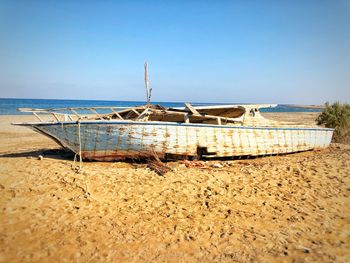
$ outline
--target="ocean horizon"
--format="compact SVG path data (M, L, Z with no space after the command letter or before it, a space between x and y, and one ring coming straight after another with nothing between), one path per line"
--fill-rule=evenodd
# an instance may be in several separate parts
M123 101L101 100L84 100L62 99L33 99L11 98L0 98L0 115L25 115L31 113L23 113L18 111L17 108L33 108L40 109L57 108L80 107L107 107L111 106L116 107L130 107L145 104L145 101ZM269 108L261 109L262 112L321 112L321 109L296 107L296 106L285 104L279 104L273 108ZM184 106L184 102L166 102L156 101L151 104L158 104L165 107L179 107ZM192 102L190 103L195 106L206 105L250 104L252 103L222 103L208 102L204 103Z

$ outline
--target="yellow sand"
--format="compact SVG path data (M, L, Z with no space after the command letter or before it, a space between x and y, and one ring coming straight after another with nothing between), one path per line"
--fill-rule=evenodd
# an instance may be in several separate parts
M79 262L167 262L215 262L244 262L248 261L261 262L281 261L290 262L345 262L350 260L350 146L335 144L326 150L244 160L206 162L205 169L187 168L180 162L168 164L175 170L162 177L147 169L146 165L121 162L110 163L94 162L84 162L83 173L77 174L71 169L72 159L55 154L44 155L43 161L37 158L42 149L59 148L54 142L26 128L9 126L10 121L28 121L30 116L0 116L0 262L74 261ZM276 119L284 117L312 122L316 114L266 114ZM210 167L215 162L224 166L218 169Z

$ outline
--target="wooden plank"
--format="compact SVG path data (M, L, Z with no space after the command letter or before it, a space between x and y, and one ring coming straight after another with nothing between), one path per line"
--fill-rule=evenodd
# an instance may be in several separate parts
M224 105L202 106L190 106L194 109L197 110L214 109L218 109L223 108L221 109L230 108L262 108L275 107L278 105L276 104L242 104L240 105ZM61 111L69 109L72 110L88 110L92 107L72 107L68 108L69 107L65 108L51 108L47 109L29 108L18 108L17 110L21 112L30 112L37 111L35 112ZM100 107L93 107L95 109L112 109L110 108L119 109L141 108L145 106L137 106L133 107L127 106L102 106ZM186 108L182 107L175 107L174 109L180 110L184 110Z
M191 111L189 112L192 112L192 114L199 115L201 114L189 103L184 103L187 109Z
M39 112L58 111L69 110L89 110L92 108L90 107L68 107L66 108L50 108L46 109L32 108L17 108L18 111L23 112L30 112L34 111ZM128 106L123 107L117 106L102 106L100 107L92 107L95 109L108 109L112 108L117 109L128 109L132 107ZM136 108L139 107L143 107L141 106L136 106Z
M174 115L178 115L183 116L189 113L185 112L179 112L163 110L152 109L152 113L153 112L165 115L166 116L165 114L168 114L169 116ZM192 114L194 115L189 115L190 119L192 117L200 117L204 119L202 120L208 119L212 119L217 120L218 116L212 115L197 115ZM243 120L240 118L236 118L220 117L222 120L234 122L240 122ZM166 121L166 118L164 118L164 121Z
M203 106L191 106L197 110L216 109L221 109L238 108L256 108L260 109L261 108L266 108L275 107L278 105L276 104L237 104L238 105L234 104L230 105L221 105ZM174 109L183 110L187 107L174 107Z
M139 109L143 109L146 107L144 106L141 106L137 107L129 107L122 110L118 111L119 114L121 114L132 111L132 109L136 109L135 110Z

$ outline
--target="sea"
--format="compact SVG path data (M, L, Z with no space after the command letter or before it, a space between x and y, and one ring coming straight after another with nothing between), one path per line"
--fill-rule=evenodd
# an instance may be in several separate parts
M18 111L17 108L24 108L47 109L67 108L68 107L72 108L77 107L106 107L110 106L117 107L124 107L135 106L145 104L145 101L119 101L97 100L74 100L52 99L30 99L8 98L0 98L0 115L18 115L31 114L29 113L23 113ZM278 106L273 108L269 108L261 109L262 112L318 112L323 111L320 109L309 109L305 108L295 107L291 105L283 104L278 104ZM152 104L158 104L165 107L179 107L184 106L183 102L152 102ZM210 105L244 104L250 104L248 103L192 103L193 106Z

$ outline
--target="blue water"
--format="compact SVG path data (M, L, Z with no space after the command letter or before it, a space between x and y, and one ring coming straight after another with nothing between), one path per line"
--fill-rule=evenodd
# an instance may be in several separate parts
M116 106L123 107L141 105L146 103L143 101L113 101L91 100L64 100L42 99L20 99L4 98L0 98L0 115L14 115L27 114L25 113L17 112L17 108L37 108L41 109L54 108L79 107L91 107ZM261 111L266 112L319 112L322 110L314 109L308 109L298 108L286 105L280 104L276 108L271 108L261 109ZM179 107L183 106L183 102L153 102L153 104L159 104L166 107ZM230 103L191 103L196 106L200 105L227 104L232 104Z

